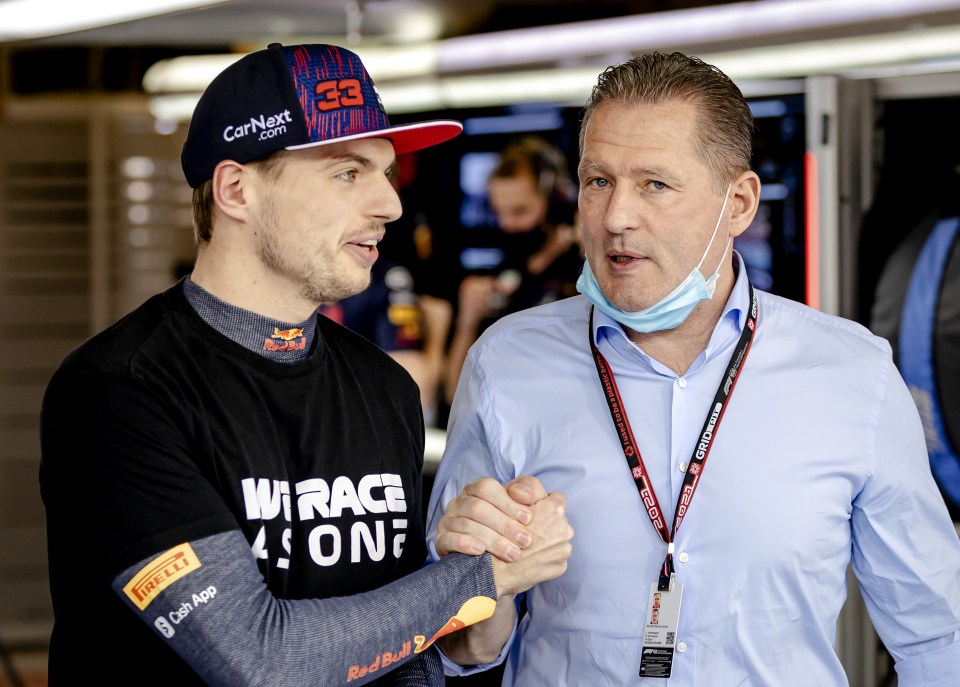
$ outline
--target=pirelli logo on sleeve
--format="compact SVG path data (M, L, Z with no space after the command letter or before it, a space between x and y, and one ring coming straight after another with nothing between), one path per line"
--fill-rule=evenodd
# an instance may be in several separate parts
M165 552L153 560L137 573L133 578L123 589L124 593L141 611L145 610L158 595L162 591L178 580L201 567L201 563L189 543L184 543Z

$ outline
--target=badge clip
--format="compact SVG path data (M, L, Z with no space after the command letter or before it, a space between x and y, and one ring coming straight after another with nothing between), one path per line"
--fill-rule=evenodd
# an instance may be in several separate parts
M672 557L675 551L675 545L672 541L667 543L667 554L663 570L669 571L669 575L660 575L658 582L658 590L661 592L674 591L675 575L673 571Z
M674 590L675 580L675 573L670 573L669 576L660 576L658 586L658 591L665 592L671 592Z

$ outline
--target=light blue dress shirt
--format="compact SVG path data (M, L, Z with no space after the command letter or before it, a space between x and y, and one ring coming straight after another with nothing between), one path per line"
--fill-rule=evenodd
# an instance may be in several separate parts
M451 413L447 447L436 478L428 522L431 551L441 510L470 480L487 475L504 482L525 473L538 477L549 491L563 491L576 535L567 573L528 592L529 613L502 654L509 654L504 685L600 686L604 685L826 687L848 684L834 648L837 618L846 597L846 570L851 561L873 622L897 664L900 687L960 686L960 542L930 472L919 415L884 342L859 325L760 291L757 334L725 414L691 506L675 538L677 577L684 587L673 674L669 679L639 678L641 641L651 582L655 582L666 551L642 507L610 417L587 341L589 302L580 296L505 317L484 333L468 355ZM671 522L688 459L745 320L749 289L743 269L707 347L682 378L641 351L613 320L596 311L593 336L613 370L652 484Z

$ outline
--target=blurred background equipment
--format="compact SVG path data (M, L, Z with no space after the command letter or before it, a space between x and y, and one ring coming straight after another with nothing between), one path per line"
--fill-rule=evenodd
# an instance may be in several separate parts
M932 472L956 521L960 521L960 207L957 203L960 177L958 172L954 179L957 189L942 206L921 220L900 243L887 260L878 283L871 319L871 330L891 341L894 357L915 399L923 422Z

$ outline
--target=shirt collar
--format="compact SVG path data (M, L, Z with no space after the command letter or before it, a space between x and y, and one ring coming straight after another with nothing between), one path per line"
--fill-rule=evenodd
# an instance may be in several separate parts
M689 372L693 372L703 361L712 357L717 351L725 348L730 341L738 339L742 332L750 305L749 298L749 284L743 259L738 252L734 249L734 269L736 277L733 288L726 302L720 319L715 327L707 346ZM593 308L593 340L599 348L601 341L606 340L616 348L622 347L624 341L634 348L644 362L655 369L662 367L628 339L620 324L598 309Z

